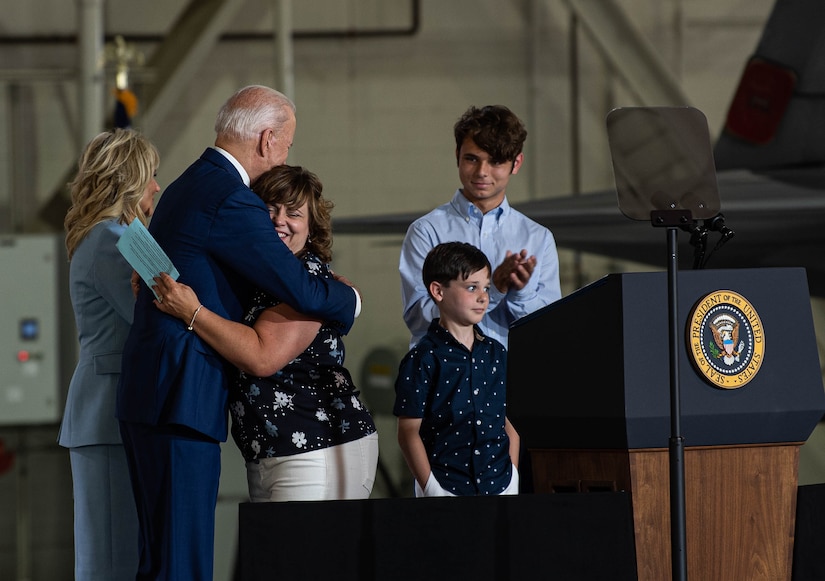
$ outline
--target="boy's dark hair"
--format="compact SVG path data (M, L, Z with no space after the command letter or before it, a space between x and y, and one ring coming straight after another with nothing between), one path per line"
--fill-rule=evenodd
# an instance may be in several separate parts
M472 106L459 118L454 127L457 154L466 138L470 136L476 145L490 155L493 162L500 163L507 161L513 161L521 152L527 136L527 132L521 120L511 111L507 107L500 105L492 105L479 108Z
M430 251L425 259L422 269L422 276L425 287L429 290L430 283L434 281L448 287L452 280L464 280L471 274L485 268L492 274L491 264L485 254L479 249L471 244L463 242L445 242L437 245Z

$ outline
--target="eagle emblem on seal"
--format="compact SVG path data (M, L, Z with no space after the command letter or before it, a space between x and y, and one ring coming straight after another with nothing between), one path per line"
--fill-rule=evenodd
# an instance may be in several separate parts
M714 343L718 350L711 347L711 351L716 359L722 359L726 365L731 365L739 360L741 353L745 346L744 341L739 341L739 333L740 323L730 315L724 314L719 316L710 322L709 326L712 332Z

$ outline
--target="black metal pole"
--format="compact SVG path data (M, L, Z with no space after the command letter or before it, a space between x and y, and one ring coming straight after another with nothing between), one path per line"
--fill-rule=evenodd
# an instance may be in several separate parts
M669 293L668 306L669 328L671 405L671 436L669 442L670 480L671 543L672 559L672 581L687 581L686 526L684 461L684 440L681 434L681 423L678 352L679 341L677 276L678 268L678 253L677 238L678 228L667 227L668 247L668 289Z

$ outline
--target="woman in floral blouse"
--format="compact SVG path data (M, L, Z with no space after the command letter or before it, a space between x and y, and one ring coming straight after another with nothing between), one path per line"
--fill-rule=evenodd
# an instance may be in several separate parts
M192 289L164 275L156 279L156 289L163 297L157 308L182 320L197 335L241 371L229 394L233 438L245 457L250 498L253 502L300 500L367 499L373 487L378 457L378 441L375 425L344 365L344 348L340 332L322 321L310 319L263 292L255 293L243 324L220 317L201 304ZM251 186L267 205L277 233L312 274L329 278L334 276L330 269L332 239L330 213L333 203L322 198L322 184L314 174L298 166L281 165L260 176Z

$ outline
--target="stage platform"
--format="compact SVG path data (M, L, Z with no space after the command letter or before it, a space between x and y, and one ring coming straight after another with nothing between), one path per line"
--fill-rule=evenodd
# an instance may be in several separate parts
M293 581L327 580L344 581L523 581L630 581L637 580L631 506L626 492L591 492L587 493L525 494L514 497L473 498L381 499L349 501L240 504L238 560L235 581L278 579ZM825 573L825 484L810 484L798 488L792 581L823 581Z
M411 498L347 501L240 504L239 580L279 579L293 581L325 580L346 581L516 581L524 580L629 581L637 579L630 503L627 494L595 492L584 494L525 495L501 497Z

